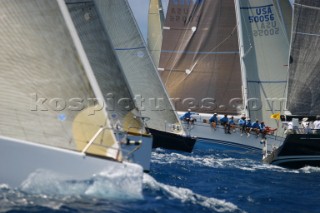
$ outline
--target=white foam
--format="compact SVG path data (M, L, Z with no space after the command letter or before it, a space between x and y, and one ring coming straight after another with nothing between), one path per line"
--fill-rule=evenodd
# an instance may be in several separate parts
M143 173L141 169L129 166L122 170L111 168L93 176L91 179L78 181L74 180L65 180L67 179L53 172L45 170L38 170L30 175L21 185L20 189L30 194L49 195L54 195L87 196L100 198L117 199L142 199L143 197L142 193Z
M216 212L227 212L242 211L235 205L231 203L224 200L220 200L215 198L210 198L197 194L193 192L189 189L171 186L167 185L157 182L154 178L147 174L144 174L143 179L144 184L148 187L154 190L164 191L165 193L166 194L170 196L175 199L181 200L182 203L190 203L203 206L204 207L212 210ZM159 199L163 199L160 197L156 198Z

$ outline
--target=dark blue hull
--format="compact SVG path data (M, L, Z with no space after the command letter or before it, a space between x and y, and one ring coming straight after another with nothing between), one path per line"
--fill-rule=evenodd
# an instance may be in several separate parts
M282 167L294 169L298 169L303 167L308 166L320 167L320 135L310 134L289 134L286 138L283 144L263 160L266 163L277 165Z
M188 136L184 136L168 132L165 132L149 128L147 128L149 131L153 136L153 148L162 148L166 149L182 151L187 152L192 152L194 146L196 141L196 138Z

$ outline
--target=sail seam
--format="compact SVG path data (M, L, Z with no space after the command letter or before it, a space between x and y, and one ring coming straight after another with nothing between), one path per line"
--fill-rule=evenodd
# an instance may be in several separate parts
M146 47L142 46L141 47L137 47L125 48L114 48L114 50L130 50L143 49Z
M296 34L303 35L315 36L320 37L320 34L304 33L302 32L295 32Z
M217 52L199 52L187 51L183 51L167 50L163 50L160 52L165 53L174 53L189 54L239 54L239 51L233 51Z
M257 81L249 80L246 82L251 83L287 83L286 79L284 82L284 80L282 81Z
M269 5L260 6L254 7L240 7L240 9L254 9L268 7L273 6L273 4L269 4Z

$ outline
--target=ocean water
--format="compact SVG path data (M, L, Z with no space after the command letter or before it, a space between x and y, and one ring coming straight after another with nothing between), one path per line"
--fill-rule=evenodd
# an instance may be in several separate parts
M257 151L248 151L224 147L220 145L215 145L206 141L198 141L192 153L177 152L161 149L157 149L153 151L151 170L149 174L144 174L142 191L137 188L134 181L129 183L103 174L97 177L84 181L76 181L60 182L58 178L46 172L35 174L21 187L13 190L4 184L0 184L0 212L90 212L139 213L143 212L150 213L169 213L227 212L320 212L320 168L306 167L299 170L291 170L261 163L261 153Z

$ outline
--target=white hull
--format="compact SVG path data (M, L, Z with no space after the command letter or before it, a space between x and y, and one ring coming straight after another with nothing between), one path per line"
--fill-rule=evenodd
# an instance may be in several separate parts
M122 144L121 148L123 152L124 156L124 158L130 162L138 164L142 166L145 172L149 172L150 170L151 156L153 139L152 136L137 136L131 135L130 134L129 139L133 141L137 141L142 140L142 142L141 146L133 144L128 145L126 144Z
M89 156L74 151L70 151L58 148L21 141L0 137L0 153L1 157L0 166L0 183L5 183L12 187L18 187L23 181L27 179L30 174L40 169L51 171L60 176L64 180L86 180L103 171L129 169L135 172L142 172L142 167L138 165L129 163L123 163L107 159Z
M249 136L245 133L241 135L239 128L236 128L236 131L234 133L231 129L231 134L225 134L223 126L217 125L216 131L207 123L203 123L203 119L208 120L210 115L204 114L199 114L201 115L196 115L192 116L197 119L196 120L193 125L191 125L184 123L184 127L189 134L198 138L209 140L213 143L224 144L222 145L238 147L249 149L254 149L263 150L264 146L261 136L257 137L256 134L249 134ZM280 146L285 139L282 137L276 137L272 135L267 135L267 149L269 152L276 148ZM185 113L179 113L180 116Z

